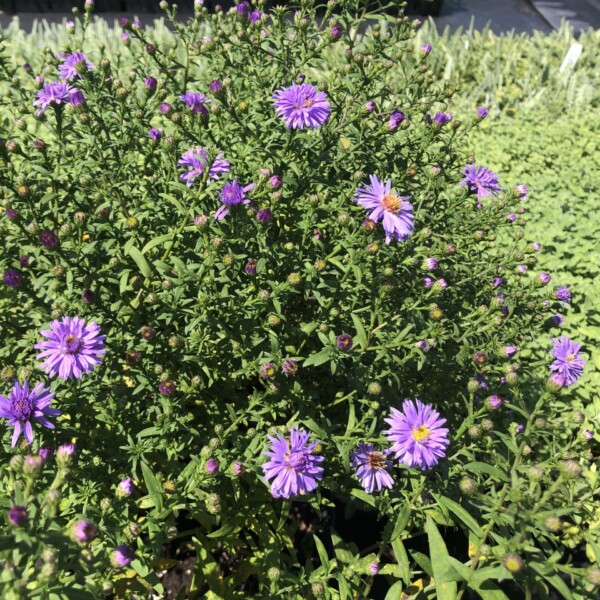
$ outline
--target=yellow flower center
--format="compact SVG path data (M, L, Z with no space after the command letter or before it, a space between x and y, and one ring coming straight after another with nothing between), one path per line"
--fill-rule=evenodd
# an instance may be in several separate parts
M424 425L419 427L414 429L412 433L413 437L416 442L427 441L432 431Z
M402 201L396 194L392 193L388 193L381 199L381 204L385 211L393 214L397 214L400 210Z
M575 354L570 354L566 359L567 362L573 362L575 359Z
M367 457L366 462L367 467L377 470L380 470L384 468L386 463L385 458L382 452L377 451L375 452L370 452Z

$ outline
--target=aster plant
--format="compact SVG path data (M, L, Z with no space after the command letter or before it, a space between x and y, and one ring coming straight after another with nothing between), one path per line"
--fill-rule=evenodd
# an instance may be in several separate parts
M175 598L166 570L184 555L194 559L189 597L339 598L398 597L420 579L423 595L454 598L497 596L545 598L552 587L583 600L591 587L570 548L600 548L594 524L596 483L592 471L596 427L590 412L570 407L568 393L585 385L591 350L559 332L578 299L545 264L541 247L528 239L522 210L537 192L479 165L469 153L469 132L489 114L475 106L467 115L453 105L453 90L430 65L438 49L427 40L417 42L418 21L364 12L365 3L343 0L317 9L311 0L301 0L296 11L248 1L210 16L200 1L186 24L175 19L175 7L164 6L171 29L152 28L121 18L118 49L91 44L93 2L86 2L56 52L42 52L27 70L13 63L10 49L1 50L0 191L0 301L1 447L0 477L4 507L0 553L5 596L118 597L131 593ZM533 359L530 340L536 340L544 357Z

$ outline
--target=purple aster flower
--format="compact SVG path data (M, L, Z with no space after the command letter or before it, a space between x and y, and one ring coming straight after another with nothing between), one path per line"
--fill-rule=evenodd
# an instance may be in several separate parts
M367 101L364 106L365 111L369 112L370 113L375 111L376 110L376 106L375 102L371 100L372 101Z
M135 556L133 549L126 545L122 545L114 549L111 555L111 562L115 568L124 568L128 566L133 560Z
M329 31L330 35L333 40L338 40L343 34L344 30L342 26L338 24L334 24L330 29Z
M510 358L511 357L518 351L518 347L514 345L506 345L508 346L504 346L502 350L502 354L506 357Z
M233 474L237 477L239 477L245 473L245 468L243 463L239 461L235 461L231 466L231 470Z
M343 351L347 351L351 349L353 345L353 340L351 336L347 334L341 334L336 338L336 343L339 349Z
M155 142L159 143L161 139L163 130L160 128L151 128L148 133L150 139Z
M84 95L80 90L76 89L75 89L71 92L70 97L70 103L74 106L80 106L84 104L85 104L86 100Z
M269 223L272 219L272 212L269 208L265 208L260 210L257 212L257 220L261 223L265 224Z
M502 190L498 182L498 177L490 169L472 164L465 165L465 169L462 174L466 177L458 184L470 186L470 191L477 192L478 200Z
M159 106L159 111L163 114L167 115L171 112L172 108L171 104L164 102L166 103L161 103Z
M214 458L209 458L206 462L204 467L206 472L210 475L214 475L219 472L220 466L219 461Z
M261 367L260 372L262 377L266 379L268 379L273 378L276 374L276 368L274 364L269 362L268 363L264 363Z
M544 285L549 283L550 282L552 278L551 277L548 273L544 272L540 272L538 275L538 281L542 284Z
M71 94L75 90L70 85L64 82L52 82L44 85L43 89L36 92L37 99L33 103L34 106L40 106L36 114L41 116L49 106L52 105L58 106L70 101Z
M489 113L488 109L486 107L482 106L478 108L476 113L478 118L480 119L484 119Z
M427 55L431 52L432 48L431 44L427 43L426 43L422 45L420 50L422 54L426 56Z
M528 195L528 187L524 184L518 184L513 188L514 195L518 198L522 200L526 200Z
M208 115L208 111L205 105L212 101L199 92L187 92L181 96L180 94L180 99L195 113L200 113L204 116Z
M39 449L38 453L41 458L45 463L53 454L53 453L52 449L48 446L43 446Z
M388 122L388 128L391 132L396 131L401 123L407 119L404 113L400 111L394 111L390 116Z
M58 447L56 454L56 461L59 466L64 467L68 467L72 462L74 456L76 452L76 445L72 443L66 443Z
M130 36L127 32L122 32L120 38L122 42L126 45L128 45L129 44Z
M515 222L517 218L515 213L511 213L506 216L508 217L506 217L509 222Z
M541 244L538 242L536 241L531 243L531 247L533 251L538 252L541 250Z
M147 341L151 341L155 336L155 330L149 327L144 327L141 332L141 335L143 339Z
M159 385L159 392L163 395L168 396L172 395L175 391L176 386L174 381L167 379L168 380L161 381Z
M136 488L134 481L130 477L126 477L120 481L117 487L117 495L122 498L131 496L134 492Z
M141 359L141 355L139 351L135 350L131 349L133 350L128 350L125 354L125 358L127 362L131 365L134 365L138 363Z
M254 188L256 184L252 183L244 187L238 184L237 177L230 183L224 185L219 197L219 199L223 205L216 212L214 218L219 221L223 219L230 211L230 209L236 206L244 204L249 204L250 200L245 197L245 193Z
M453 118L452 114L445 112L437 112L433 118L433 122L436 126L440 127L450 122Z
M433 286L436 291L441 291L447 289L448 285L447 281L443 278L441 278L435 282Z
M101 360L100 356L106 353L104 345L105 335L101 335L101 329L94 321L86 325L85 320L77 316L73 318L66 316L60 321L56 320L50 323L50 330L41 330L41 335L49 339L35 344L35 348L42 350L35 358L46 360L39 366L52 377L58 374L59 378L64 380L74 377L78 379L82 378L83 373L90 373Z
M356 190L355 201L364 208L371 211L367 218L377 223L381 218L386 235L385 243L389 244L392 239L403 242L411 235L414 225L414 217L411 204L407 201L407 197L399 196L391 190L392 183L390 178L384 184L374 175L370 175L371 184Z
M8 512L8 519L10 523L14 526L19 527L23 526L26 522L28 517L28 512L26 507L18 505L13 505Z
M561 286L555 291L554 295L556 299L564 303L570 303L571 299L571 293L569 289L565 286Z
M274 93L272 97L274 106L278 114L285 123L286 128L301 129L308 127L314 129L322 125L328 120L330 112L330 103L326 100L327 96L324 92L318 92L316 88L309 84L294 84L287 88L283 87Z
M423 277L423 283L425 287L426 288L430 288L433 286L434 282L434 280L433 279L429 277L425 277L424 279Z
M76 78L82 78L82 72L85 68L88 72L94 69L94 64L88 60L88 56L80 52L74 52L66 56L62 64L58 66L59 77L69 80Z
M589 440L593 439L594 435L592 431L588 429L584 429L586 430L583 430L582 435L586 440Z
M486 364L488 361L488 357L486 353L481 351L477 351L473 356L473 360L476 364L481 366Z
M73 536L76 541L80 543L84 543L89 542L95 538L97 531L97 529L95 525L89 521L85 520L80 520L74 524L73 529Z
M437 465L439 458L445 457L446 447L449 443L448 436L448 429L440 427L446 422L432 406L423 404L418 398L416 403L408 399L403 402L403 413L391 407L391 416L385 419L391 428L383 432L393 444L390 450L400 462L410 467L417 466L424 470Z
M435 270L438 266L438 260L435 258L425 258L422 264L422 268L425 270Z
M554 314L550 319L550 320L554 326L561 326L564 322L564 318L562 315L558 314Z
M53 249L59 245L59 239L57 235L51 230L43 230L39 235L39 240L41 244L45 247L49 249Z
M274 175L269 178L268 183L269 187L274 190L279 190L283 185L283 179L278 175Z
M501 408L504 403L504 399L500 396L495 394L490 396L489 396L486 401L487 407L493 410L495 410Z
M517 268L518 273L523 274L527 272L527 266L522 264L520 265L518 265Z
M8 208L5 213L6 218L12 221L16 220L16 219L18 215L17 211L11 208Z
M370 572L373 576L378 575L380 571L380 567L379 563L375 562L371 562L368 567Z
M236 5L236 12L240 15L245 16L243 15L247 15L250 10L250 6L248 1L244 1L239 3Z
M282 369L283 373L289 376L296 376L299 370L299 366L297 362L293 359L286 359L282 365Z
M431 348L430 344L425 340L420 340L416 342L416 346L421 350L424 352L428 352Z
M498 277L495 277L492 282L492 287L495 288L499 287L503 282L502 278Z
M256 10L251 12L248 16L248 18L249 22L253 24L261 20L263 16L263 14L260 10Z
M293 496L302 495L312 492L317 486L317 481L322 480L324 469L319 464L324 461L324 457L312 455L318 442L309 443L310 433L297 427L291 427L289 440L278 434L277 437L267 436L271 443L269 451L263 453L271 459L262 465L264 476L267 481L271 479L271 492L274 498L289 498Z
M521 434L524 432L525 428L523 424L518 424L516 428L516 432L517 434Z
M222 153L218 153L216 157L211 160L207 151L199 146L188 149L177 163L181 166L188 167L188 171L180 175L180 179L187 183L187 187L191 187L196 177L201 175L208 167L209 173L209 177L218 180L221 175L229 172L230 168L229 162L223 158Z
M560 382L561 387L573 385L581 376L587 362L579 356L579 351L582 345L574 342L565 336L562 336L558 339L554 338L552 341L555 347L550 352L556 359L549 368L554 372L556 380Z
M45 389L44 384L40 383L30 390L28 381L26 379L22 386L16 381L8 397L0 395L0 417L8 420L8 425L14 427L11 446L15 446L22 431L26 440L30 445L33 441L34 435L31 420L34 419L47 428L54 429L54 425L46 418L61 415L59 411L50 407L52 399L55 394L50 392L49 388Z
M365 491L369 493L376 491L381 491L383 487L392 488L394 484L394 480L388 471L392 468L392 463L387 457L387 452L377 450L375 445L360 442L357 446L356 450L350 453L350 457L351 465L357 468L356 475Z
M21 284L22 280L22 273L18 269L12 268L6 271L3 276L3 281L6 286L11 287L17 287Z
M215 79L209 84L209 88L210 92L214 95L218 95L223 89L223 85L221 81L217 79Z
M144 84L145 88L149 91L153 91L155 90L157 86L157 79L151 76L149 76L145 79Z

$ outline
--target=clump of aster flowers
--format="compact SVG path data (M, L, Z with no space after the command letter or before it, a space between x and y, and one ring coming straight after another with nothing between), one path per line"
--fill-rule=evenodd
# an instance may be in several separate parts
M83 318L75 317L65 317L60 321L51 322L49 330L44 330L39 333L48 340L37 343L34 347L42 351L37 355L37 359L44 359L41 368L51 376L57 376L64 380L71 378L81 379L84 373L90 373L96 365L102 362L100 357L106 353L104 342L106 336L101 334L100 327L94 322L87 324Z

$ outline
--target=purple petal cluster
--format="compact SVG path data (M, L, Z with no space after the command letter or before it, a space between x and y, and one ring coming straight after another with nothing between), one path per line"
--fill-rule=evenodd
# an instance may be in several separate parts
M64 82L52 82L44 85L43 89L36 92L37 99L33 103L34 106L38 106L40 107L36 113L41 116L50 105L61 105L71 101L71 95L76 92L76 89Z
M208 115L208 111L206 107L207 102L208 103L212 101L206 97L202 94L198 92L187 92L181 96L180 94L180 99L186 104L191 111L198 114L199 113L204 116Z
M254 183L248 185L244 187L238 184L237 178L230 183L224 185L219 197L219 199L223 205L216 212L214 218L219 221L223 219L230 211L232 207L244 204L249 204L250 200L245 197L246 193L255 187Z
M43 383L38 384L30 390L28 381L26 379L22 385L16 381L8 397L0 395L0 417L8 420L8 425L14 427L11 445L15 446L22 431L26 440L30 445L33 441L34 435L31 421L34 419L47 428L53 429L54 425L47 419L61 414L58 410L51 408L51 402L55 394L50 392L49 388L45 389Z
M188 187L191 187L195 179L203 174L208 167L209 176L216 180L223 174L228 173L230 169L229 162L223 158L222 153L218 153L214 160L210 159L208 151L198 146L198 147L188 149L182 156L177 165L183 166L189 168L186 172L180 175L180 179L186 183Z
M73 52L65 57L63 62L58 68L59 76L63 79L70 80L76 78L82 78L81 71L82 69L80 65L85 65L85 68L89 71L94 70L94 64L88 60L88 56L80 52Z
M276 437L267 436L271 443L270 450L264 453L270 460L262 465L263 472L266 480L271 480L271 492L274 498L287 498L312 492L317 486L317 481L322 480L324 469L319 465L325 458L312 454L318 442L309 443L310 434L305 430L294 427L290 429L289 440L278 434Z
M374 175L370 175L371 184L356 190L355 201L364 208L371 211L367 218L375 222L382 221L386 236L385 243L389 244L392 239L401 242L405 241L412 233L414 225L414 217L411 204L407 201L407 197L399 196L391 189L392 183L390 178L384 184Z
M562 387L569 386L575 383L582 375L586 362L579 354L582 345L577 343L562 335L559 339L553 338L554 347L551 352L555 359L550 368L553 373L552 380Z
M48 339L37 344L35 348L42 350L36 358L45 360L40 366L50 377L58 374L59 378L64 380L74 377L81 380L83 373L90 373L95 366L101 362L100 356L106 353L104 345L105 335L101 335L101 329L94 321L86 325L84 318L77 317L63 317L62 321L55 320L50 325L50 330L42 330L40 334Z
M441 427L447 420L441 418L439 413L431 406L423 404L418 398L415 402L407 398L403 403L403 413L391 407L391 415L384 420L390 425L389 429L383 432L393 444L390 450L400 462L410 467L417 466L422 469L428 469L436 465L439 459L445 456L446 447L449 443L448 436L448 429Z
M361 442L357 446L356 450L350 453L351 465L356 468L356 475L365 491L369 493L380 490L385 487L392 489L394 484L394 480L388 471L392 468L392 463L387 457L387 452L380 451L372 444L366 444Z
M326 100L327 96L324 92L319 92L312 85L305 83L303 84L294 84L287 88L283 87L273 94L273 105L288 129L301 129L308 128L315 129L322 125L328 120L330 112L330 103Z
M459 185L468 185L471 192L477 192L478 200L502 190L498 182L498 177L490 169L480 166L475 166L473 163L465 166L463 173L465 178L459 182Z

